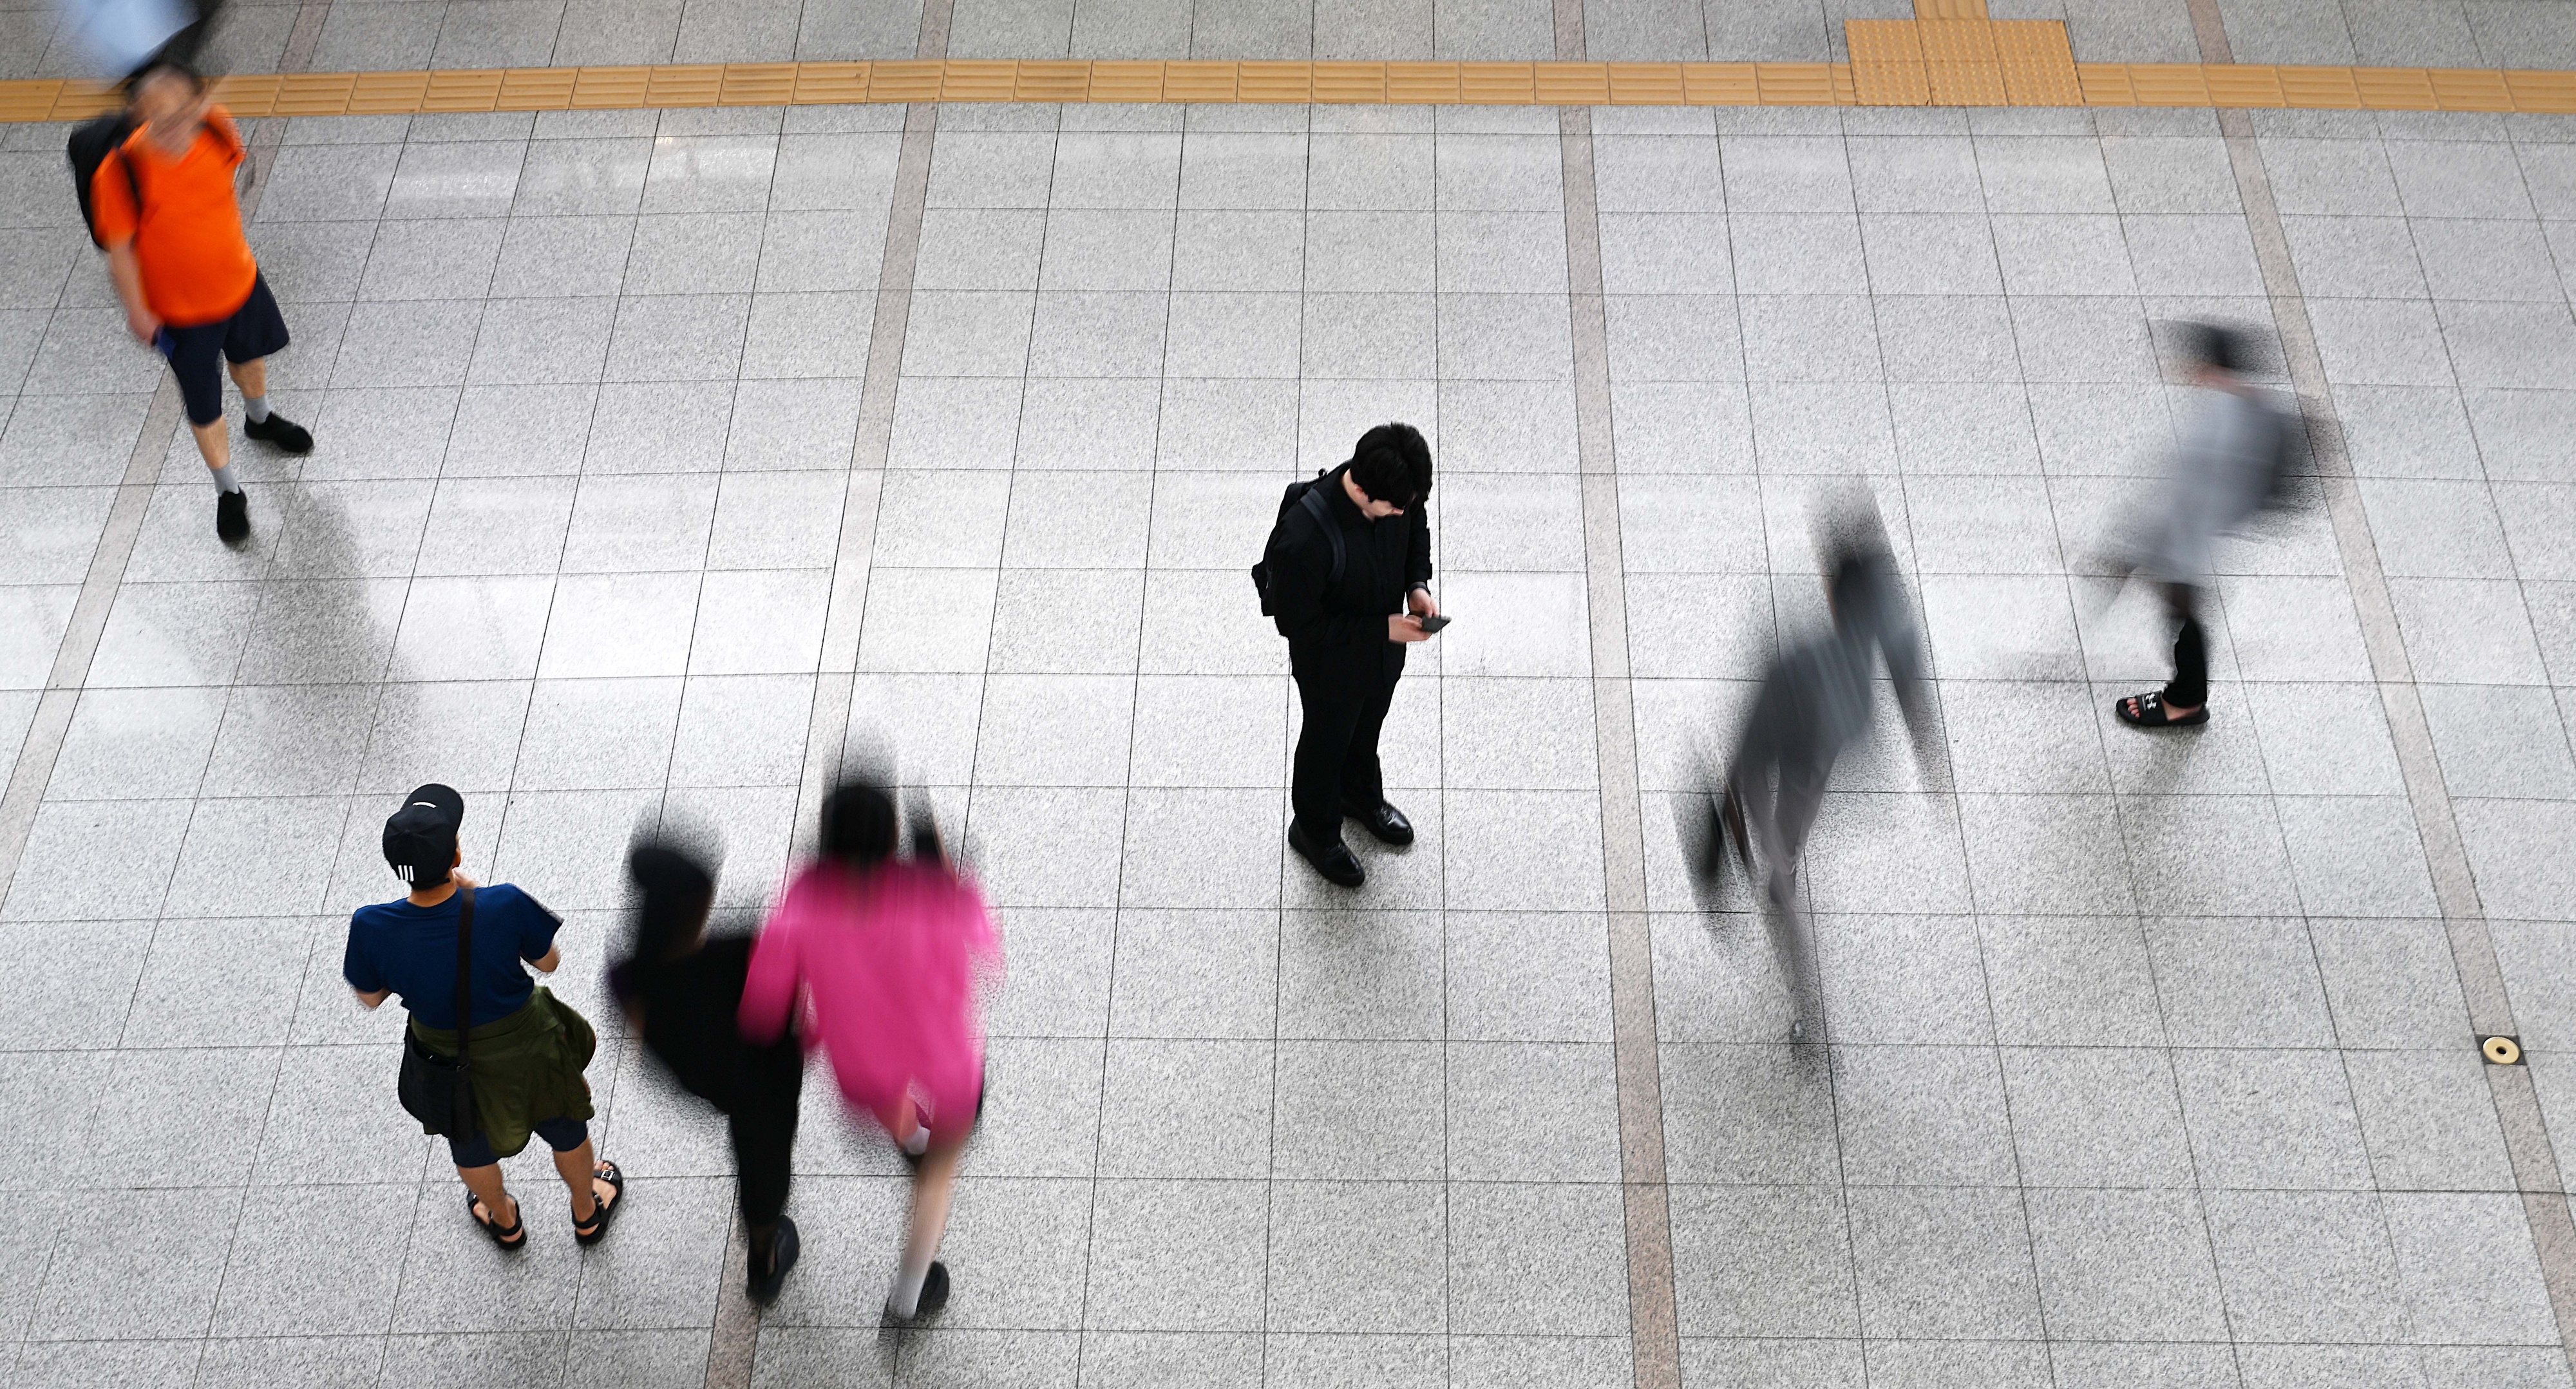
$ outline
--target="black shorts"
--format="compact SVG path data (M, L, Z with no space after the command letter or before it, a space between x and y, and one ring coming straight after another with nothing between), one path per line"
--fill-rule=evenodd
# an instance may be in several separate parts
M165 325L156 344L169 361L182 393L186 416L191 425L202 428L222 419L222 378L217 355L236 365L261 359L289 346L289 333L280 311L262 276L255 272L254 283L245 302L230 317L206 324L183 327Z
M552 1118L535 1122L531 1127L533 1134L544 1139L555 1152L568 1152L579 1148L589 1137L586 1121L564 1118ZM492 1165L500 1161L486 1136L478 1130L474 1137L463 1141L448 1135L453 1163L460 1168L474 1168Z

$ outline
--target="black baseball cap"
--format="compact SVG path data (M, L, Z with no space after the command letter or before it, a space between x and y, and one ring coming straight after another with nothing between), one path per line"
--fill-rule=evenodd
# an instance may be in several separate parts
M460 794L449 786L433 783L420 786L406 796L404 805L384 822L382 849L395 874L415 890L445 884L455 860L464 805Z

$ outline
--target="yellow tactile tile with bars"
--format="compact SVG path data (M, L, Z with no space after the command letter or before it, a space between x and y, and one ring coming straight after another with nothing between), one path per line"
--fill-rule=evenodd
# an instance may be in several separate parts
M1987 21L1969 0L1922 0L1923 19L1847 22L1850 63L1517 63L1129 61L892 61L580 67L228 77L216 83L217 98L242 117L933 102L1102 103L1333 103L1670 106L1891 105L2266 107L2576 114L2576 72L2474 69L2076 63L2057 21ZM114 92L91 82L0 81L0 124L83 119L114 107Z
M2066 30L2062 23L2035 21L1996 21L1992 25L2008 106L2071 106L2085 104Z

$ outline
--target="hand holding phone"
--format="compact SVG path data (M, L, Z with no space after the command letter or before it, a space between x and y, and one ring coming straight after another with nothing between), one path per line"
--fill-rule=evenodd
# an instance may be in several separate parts
M1415 621L1426 634L1436 634L1453 620L1445 613L1426 616L1417 616Z

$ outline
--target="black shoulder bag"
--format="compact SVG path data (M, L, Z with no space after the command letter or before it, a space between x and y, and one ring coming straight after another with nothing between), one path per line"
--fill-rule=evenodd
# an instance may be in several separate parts
M479 1130L472 1095L468 1052L471 1026L471 930L474 912L474 888L460 885L456 1000L457 1054L451 1058L430 1053L411 1026L405 1028L405 1048L398 1079L398 1094L403 1107L430 1132L462 1140L472 1139Z

